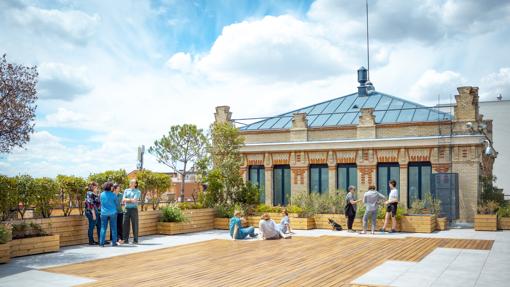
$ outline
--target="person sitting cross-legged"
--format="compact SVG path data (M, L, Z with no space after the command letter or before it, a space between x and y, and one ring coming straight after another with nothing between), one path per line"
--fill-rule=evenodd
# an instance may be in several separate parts
M292 238L289 236L285 235L282 231L270 217L268 213L264 213L261 217L261 219L259 222L259 230L263 239L268 240L278 239L285 238Z
M250 226L250 227L242 228L242 223L241 212L237 210L234 212L234 216L230 219L229 228L230 236L231 236L233 240L245 239L248 235L249 236L253 238L257 237L254 227Z

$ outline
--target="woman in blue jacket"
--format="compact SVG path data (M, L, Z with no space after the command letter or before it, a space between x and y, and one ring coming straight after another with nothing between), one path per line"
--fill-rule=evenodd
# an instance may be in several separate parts
M107 226L109 222L112 233L112 239L111 237L112 246L117 246L117 198L116 194L112 193L112 188L113 184L110 182L106 182L103 186L103 191L100 196L101 202L101 221L100 242L100 246L104 247Z

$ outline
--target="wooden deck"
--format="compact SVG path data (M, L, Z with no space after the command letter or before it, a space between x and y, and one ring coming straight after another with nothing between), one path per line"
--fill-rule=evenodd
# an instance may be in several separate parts
M181 246L115 257L47 269L45 271L68 274L95 279L97 282L83 286L360 286L348 284L353 280L387 260L418 261L438 247L490 250L494 241L486 240L468 240L410 237L403 239L321 236L323 237L295 237L288 240L266 241L259 240L247 241L213 240Z

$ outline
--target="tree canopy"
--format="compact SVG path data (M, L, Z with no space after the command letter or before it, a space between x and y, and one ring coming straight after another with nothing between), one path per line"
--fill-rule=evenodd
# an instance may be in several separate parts
M15 147L21 147L30 140L30 135L34 130L34 123L36 106L34 102L38 99L36 88L38 77L37 66L29 67L18 64L8 63L5 54L0 59L0 153L9 153Z

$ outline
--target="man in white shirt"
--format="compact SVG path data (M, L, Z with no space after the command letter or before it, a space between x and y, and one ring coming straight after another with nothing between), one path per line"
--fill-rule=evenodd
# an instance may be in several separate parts
M380 231L385 232L387 224L388 226L390 216L391 216L392 222L392 228L390 232L391 233L392 233L396 232L397 224L396 216L397 212L398 204L398 191L396 188L396 182L393 178L389 183L390 192L388 200L385 202L386 206L386 210L385 221L384 225Z

